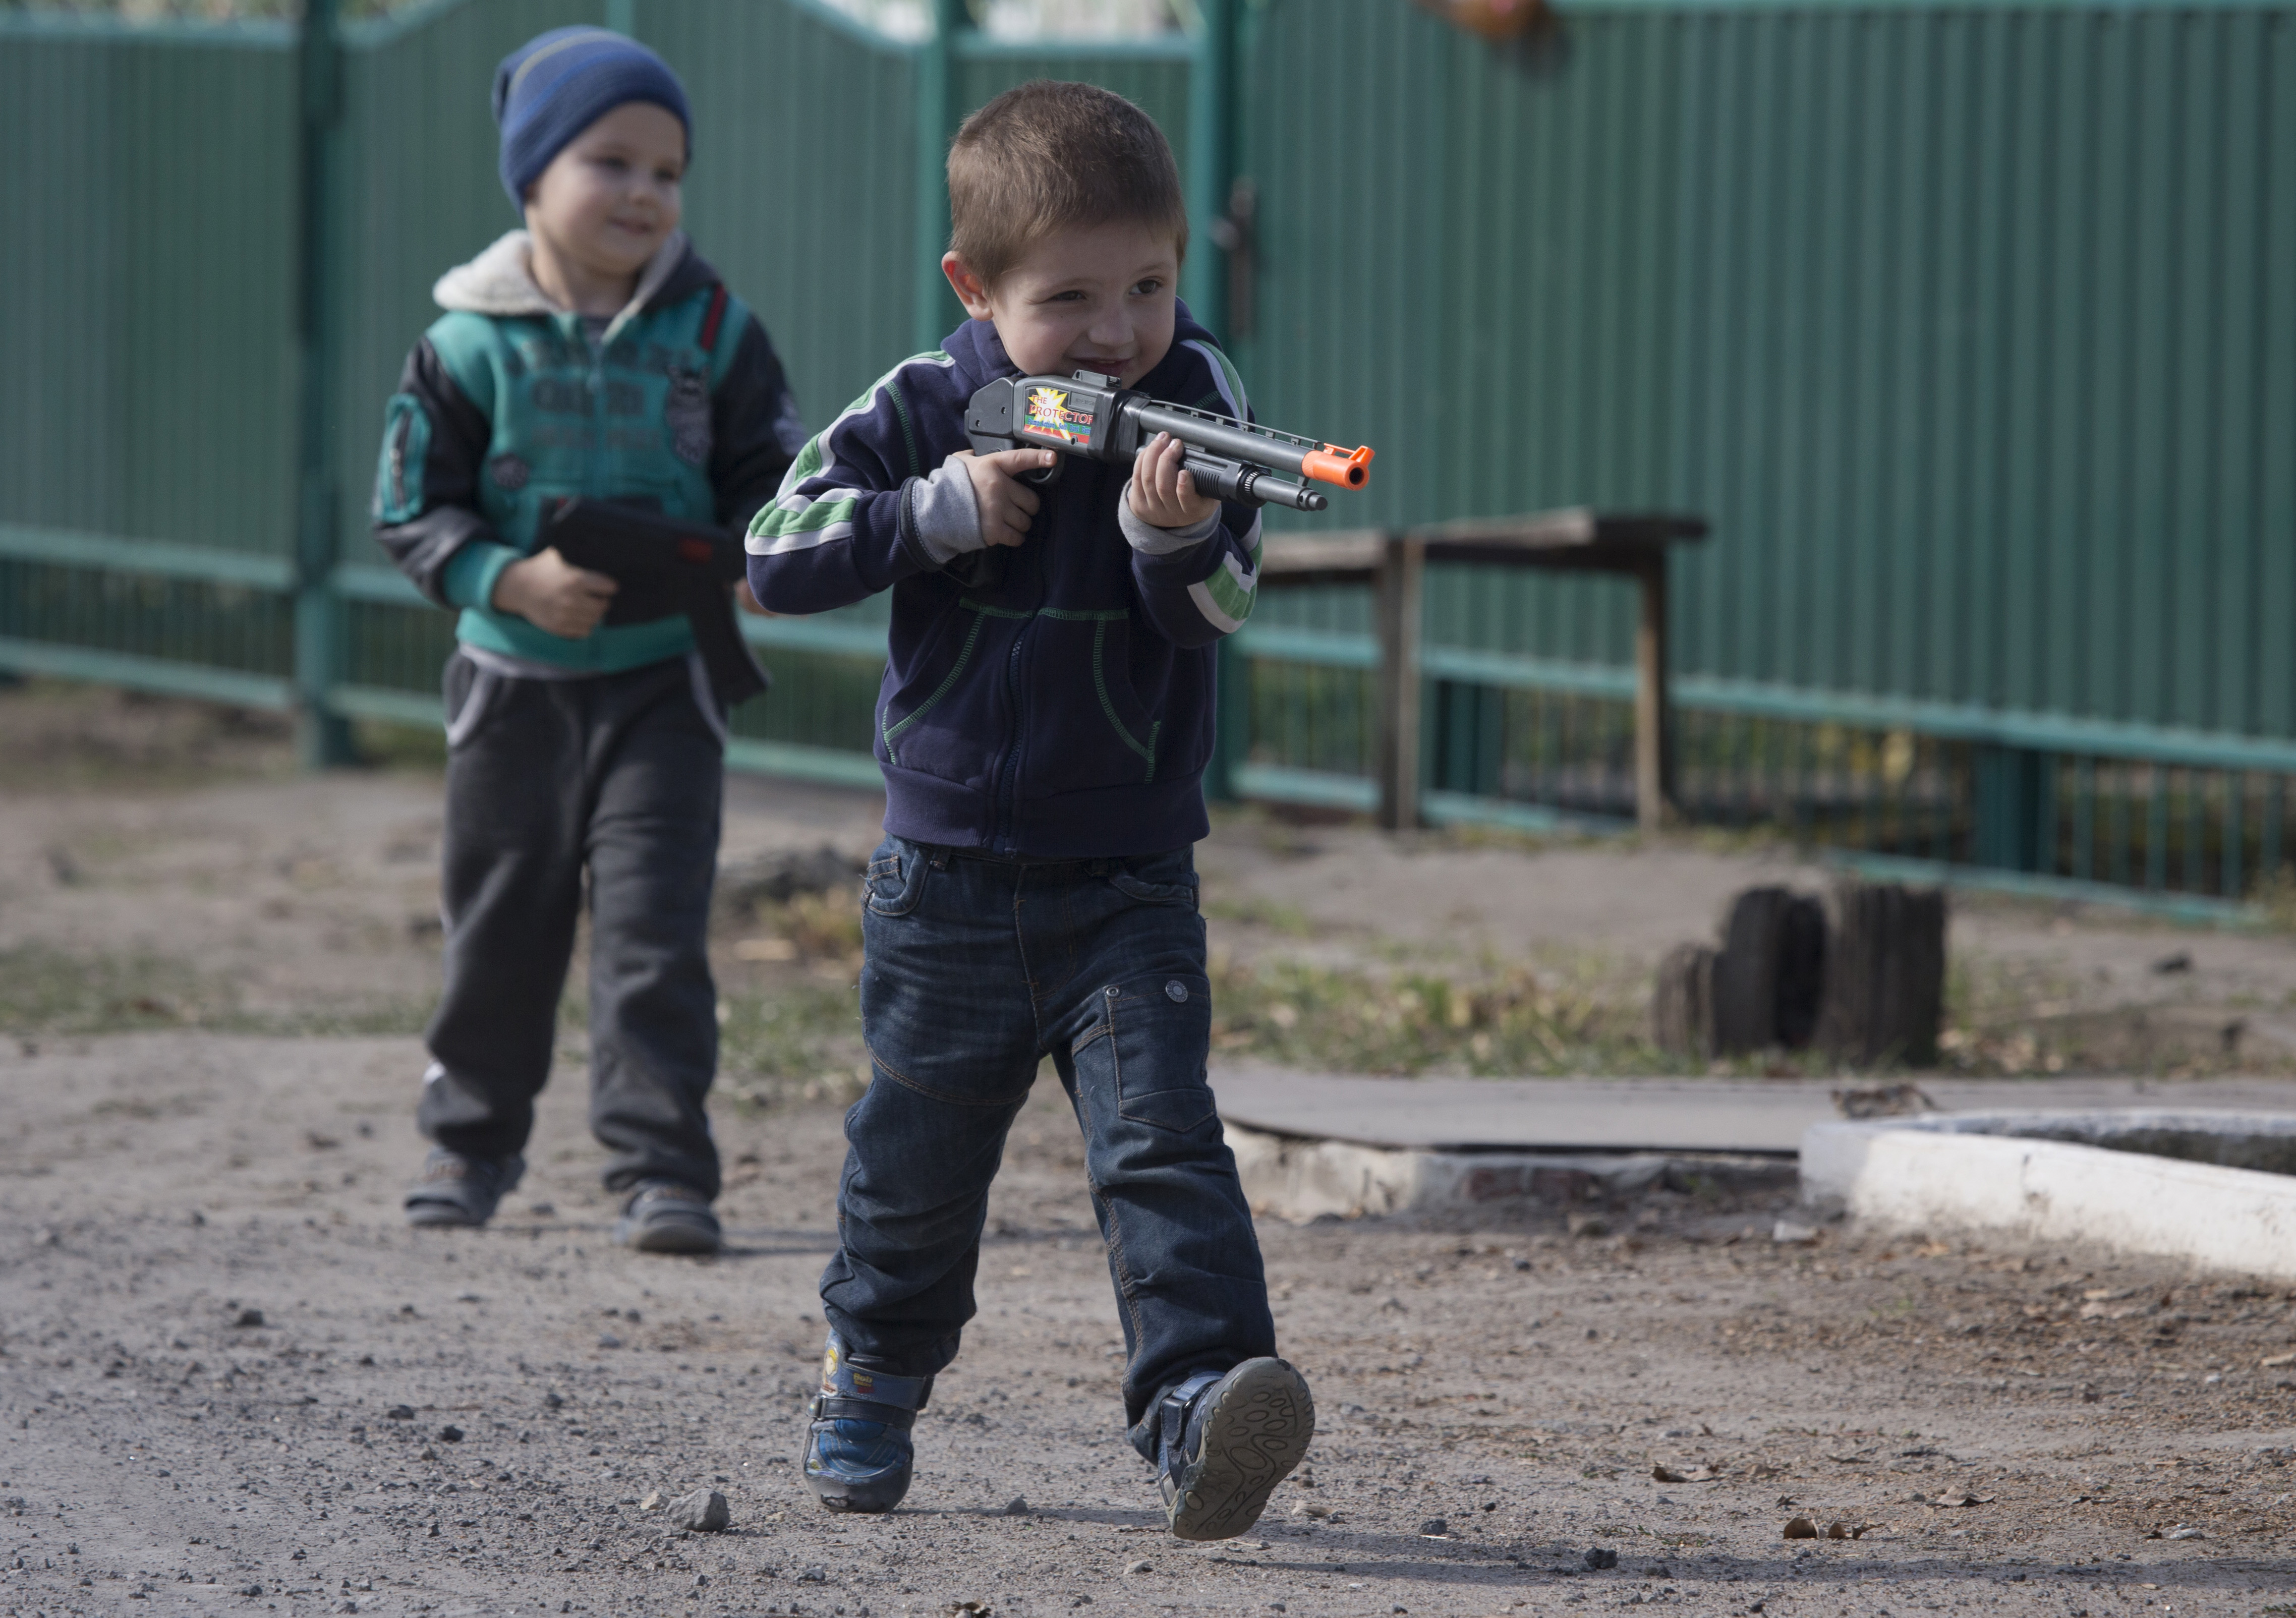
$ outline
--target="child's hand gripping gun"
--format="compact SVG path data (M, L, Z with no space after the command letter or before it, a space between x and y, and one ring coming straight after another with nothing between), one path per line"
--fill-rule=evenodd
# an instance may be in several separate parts
M1324 493L1279 473L1348 489L1361 489L1367 480L1372 448L1346 449L1151 398L1136 390L1120 389L1113 377L1080 370L1070 379L1028 375L992 382L974 393L966 412L966 428L973 453L984 455L1022 447L1041 447L1127 466L1158 433L1169 433L1184 446L1184 464L1201 496L1247 505L1274 505L1300 511L1322 511L1329 505ZM1060 461L1040 473L1027 474L1029 481L1047 484L1058 477Z
M689 619L715 695L728 709L766 691L771 682L742 636L729 588L747 573L745 546L725 530L674 519L636 505L577 497L560 504L546 515L542 538L571 564L613 577L619 587L603 620L610 625L648 621L681 612Z

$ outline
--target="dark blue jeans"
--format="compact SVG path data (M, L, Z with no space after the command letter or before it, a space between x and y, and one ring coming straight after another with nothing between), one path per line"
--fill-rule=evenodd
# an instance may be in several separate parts
M825 1315L857 1364L903 1376L932 1376L952 1362L975 1305L973 1285L989 1189L1010 1125L1026 1100L1042 1055L1051 1055L1086 1138L1087 1178L1109 1258L1128 1358L1123 1393L1134 1446L1155 1459L1146 1415L1162 1389L1199 1370L1219 1371L1275 1351L1257 1238L1205 1076L1211 1011L1192 850L1138 858L1046 862L988 858L893 839L882 846L868 872L861 1003L873 1082L846 1119L849 1150L840 1192L840 1248L822 1279Z

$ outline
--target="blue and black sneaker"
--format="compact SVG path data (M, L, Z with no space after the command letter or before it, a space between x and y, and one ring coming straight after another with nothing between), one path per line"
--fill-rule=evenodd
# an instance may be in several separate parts
M905 1496L912 1481L914 1456L911 1429L929 1398L932 1379L897 1376L849 1365L840 1338L832 1332L827 1342L820 1390L809 1402L810 1424L802 1463L807 1480L825 1507L835 1512L882 1513L893 1509Z
M1302 1460L1313 1434L1316 1416L1307 1381L1287 1361L1257 1357L1224 1374L1200 1373L1167 1390L1158 1403L1160 1456L1158 1480L1172 1533L1186 1540L1216 1540L1241 1535L1258 1521L1274 1488Z

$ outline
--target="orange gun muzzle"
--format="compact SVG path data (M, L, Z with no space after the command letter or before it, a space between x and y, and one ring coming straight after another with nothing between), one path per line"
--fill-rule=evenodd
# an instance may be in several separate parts
M1321 450L1310 451L1302 457L1300 470L1303 475L1313 480L1352 489L1361 489L1367 482L1369 464L1374 457L1374 451L1367 446L1343 451L1338 446L1327 445Z

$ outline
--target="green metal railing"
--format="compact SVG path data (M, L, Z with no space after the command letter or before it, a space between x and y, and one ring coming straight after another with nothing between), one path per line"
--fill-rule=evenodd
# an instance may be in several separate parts
M1186 291L1237 356L1264 419L1380 448L1379 476L1343 520L1395 526L1578 503L1705 513L1717 533L1672 579L1683 807L1699 820L1777 823L1864 854L2223 901L2279 869L2296 714L2296 12L2284 4L1866 5L1574 0L1560 43L1496 52L1398 0L1200 0L1203 33L1122 46L988 41L945 3L932 41L897 45L808 0L432 0L392 17L300 36L284 25L136 27L0 9L0 216L44 223L0 241L0 665L306 710L314 756L339 755L349 718L431 722L448 625L383 564L364 532L378 413L439 273L514 222L495 181L484 87L493 61L542 27L602 19L655 43L686 76L701 135L687 200L695 236L766 319L816 422L957 314L931 268L944 221L937 156L956 116L1026 76L1091 77L1143 102L1175 136L1197 222ZM1607 824L1624 814L1632 610L1619 587L1461 567L1431 571L1424 637L1427 813L1528 825ZM1363 592L1300 590L1269 599L1232 652L1220 780L1253 794L1349 806L1368 800L1370 619ZM737 717L737 762L832 780L874 781L866 750L884 619L876 604L814 620L753 622L779 683ZM1235 327L1210 226L1241 174L1259 199Z

